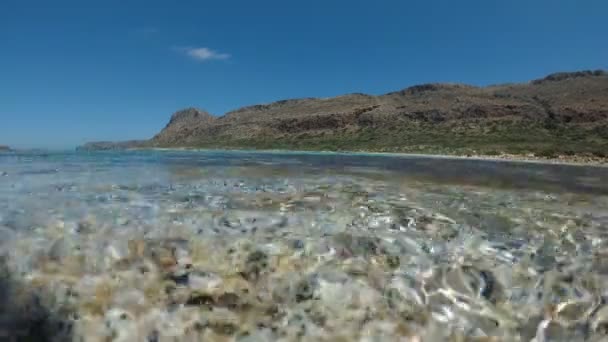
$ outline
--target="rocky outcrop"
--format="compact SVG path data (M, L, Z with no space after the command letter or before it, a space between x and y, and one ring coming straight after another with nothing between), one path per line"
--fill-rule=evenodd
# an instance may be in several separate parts
M582 78L594 76L607 76L608 74L605 70L587 70L586 71L572 72L563 72L551 74L542 79L532 81L533 84L540 84L546 82L557 81L561 81L569 79L578 78Z
M201 126L207 126L212 125L215 120L215 118L205 111L194 108L186 108L188 109L181 110L173 114L169 122L163 130L152 139L157 145L166 145L179 144L180 139L196 134L196 129Z

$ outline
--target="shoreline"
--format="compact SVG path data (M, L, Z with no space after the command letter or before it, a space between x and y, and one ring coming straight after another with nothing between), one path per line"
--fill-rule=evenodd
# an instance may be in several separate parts
M272 149L247 149L229 148L225 149L209 148L179 147L165 148L167 147L152 147L148 148L133 148L127 150L138 151L144 151L148 150L157 151L183 151L206 152L230 152L253 153L278 154L311 154L344 155L379 156L409 158L424 158L445 159L498 162L527 163L553 165L582 166L593 167L608 167L608 158L604 158L578 155L573 155L569 156L563 155L556 158L548 158L531 155L507 154L494 155L474 154L469 155L449 154L417 153L395 152L353 151L294 150Z

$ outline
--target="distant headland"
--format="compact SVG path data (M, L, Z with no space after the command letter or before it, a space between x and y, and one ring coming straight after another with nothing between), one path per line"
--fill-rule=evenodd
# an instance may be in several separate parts
M187 108L174 113L166 127L149 140L118 142L96 142L83 145L79 150L97 150L143 148L281 149L297 150L354 151L500 156L505 155L530 155L546 158L564 157L593 158L608 158L608 72L601 70L550 74L544 78L518 84L507 84L479 87L461 84L438 83L418 85L382 95L351 94L330 98L308 98L284 100L268 104L254 105L231 111L222 116L214 116L201 109Z

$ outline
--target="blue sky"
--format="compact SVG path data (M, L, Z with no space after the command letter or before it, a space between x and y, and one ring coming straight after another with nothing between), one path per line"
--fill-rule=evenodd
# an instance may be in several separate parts
M150 137L164 126L173 111L194 105L217 115L240 106L296 97L325 97L354 92L380 94L420 83L441 81L469 83L479 85L530 80L557 71L608 68L608 0L495 0L361 1L354 0L260 1L116 1L65 1L1 0L0 5L0 143L20 147L68 148L92 140L115 140Z

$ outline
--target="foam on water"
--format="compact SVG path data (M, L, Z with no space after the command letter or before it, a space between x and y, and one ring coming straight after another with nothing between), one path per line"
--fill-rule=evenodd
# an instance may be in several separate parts
M608 234L608 169L549 165L338 154L279 154L165 151L159 152L15 154L0 156L0 233L1 270L0 331L31 336L54 336L56 340L79 339L95 341L234 340L414 340L435 341L486 338L514 341L600 340L608 336Z

